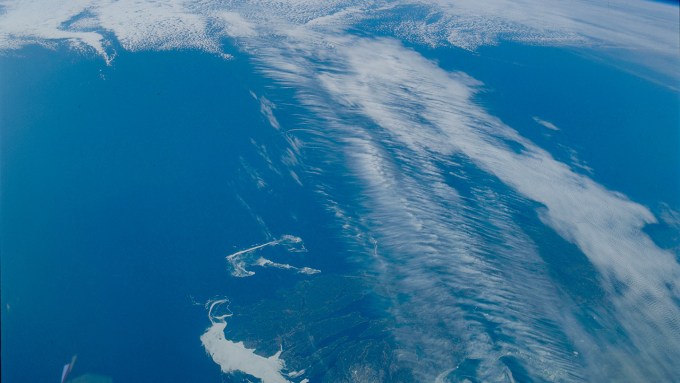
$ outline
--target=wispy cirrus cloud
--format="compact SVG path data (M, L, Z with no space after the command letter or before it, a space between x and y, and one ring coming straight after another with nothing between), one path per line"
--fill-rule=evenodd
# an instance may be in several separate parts
M107 32L128 50L197 49L221 54L221 39L228 37L242 41L241 49L254 58L261 73L296 90L299 102L312 112L319 145L329 153L339 153L349 177L360 185L362 198L355 202L334 195L339 211L362 211L350 232L374 239L369 252L379 265L380 282L398 325L394 330L400 360L423 379L452 377L469 367L485 380L513 380L513 361L538 378L549 381L610 380L678 380L673 363L680 355L679 266L672 253L659 249L641 229L657 220L647 208L571 169L473 102L479 82L462 73L449 73L394 39L370 37L372 32L382 32L417 43L449 44L470 50L506 39L538 44L589 46L677 79L677 15L665 4L634 2L509 2L417 2L343 1L321 2L265 0L185 3L87 1L42 8L42 2L5 2L5 11L0 17L0 49L12 49L28 43L66 40L106 54ZM559 292L563 286L552 280L534 242L513 215L509 200L536 203L539 220L581 251L596 271L610 307L595 307L603 327L621 329L627 339L614 341L589 329L576 319L578 307ZM472 184L462 168L507 186L509 192L476 185L464 198L449 177L459 177L466 186ZM377 21L364 37L349 35L347 29ZM224 328L218 320L210 329L210 336L226 347L221 338ZM263 104L263 114L272 111L272 104ZM400 13L404 9L421 9L421 13ZM236 255L253 255L256 247ZM312 164L320 174L324 164Z
M300 90L300 101L326 121L325 133L331 135L330 142L342 143L350 169L365 187L370 232L386 254L381 263L393 296L409 297L395 302L395 316L404 321L404 328L419 328L419 337L396 331L405 348L401 356L415 364L424 378L456 366L471 358L481 363L486 379L502 376L508 367L500 356L512 354L542 379L571 381L581 376L635 380L654 376L661 380L674 378L672 358L680 354L677 323L680 269L672 253L659 249L641 229L656 220L648 209L576 172L476 105L473 100L478 83L464 74L446 72L417 53L390 39L328 38L326 51L313 44L316 39L310 32L311 42L288 39L279 47L261 51L265 73ZM459 154L524 197L543 206L538 211L540 220L582 251L599 273L612 308L602 310L603 326L624 328L627 339L614 346L605 335L588 335L589 329L558 309L560 297L520 225L490 206L477 206L466 220L466 201L457 199L458 191L447 184L439 166ZM461 306L460 291L474 292L471 306L499 314L493 319L527 354L506 343L492 338L482 319L473 321ZM471 222L493 218L498 231L493 238L515 244L493 249L482 240L487 229ZM562 331L551 332L532 322L557 325ZM466 340L455 344L442 334L455 334ZM491 253L506 259L501 267L489 259ZM407 350L427 350L425 360ZM529 362L532 354L542 354L541 363ZM573 359L570 346L586 359ZM540 289L541 295L532 295L532 288ZM519 310L516 316L501 315ZM517 281L511 276L524 275Z

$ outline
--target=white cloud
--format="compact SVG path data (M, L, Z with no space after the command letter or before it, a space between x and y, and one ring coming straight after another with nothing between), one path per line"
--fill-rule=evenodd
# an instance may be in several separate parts
M533 120L540 125L550 130L557 131L561 130L557 127L557 126L550 122L539 118L540 117L533 117Z
M61 25L78 16L86 10L91 4L92 0L77 0L65 2L35 1L27 1L17 2L10 1L3 4L4 13L0 15L0 49L13 49L18 48L27 43L35 43L44 44L58 40L64 40L76 45L88 45L101 55L105 55L103 44L103 38L99 33L85 31L62 29Z
M584 0L562 1L508 0L480 1L468 0L440 0L436 1L404 0L393 2L382 0L311 1L283 0L246 0L222 2L201 1L81 0L57 3L43 0L6 0L2 3L5 11L0 17L0 49L14 49L29 43L45 43L62 40L89 46L106 58L105 34L110 31L126 50L198 49L221 54L221 40L226 37L241 39L274 34L292 35L310 30L338 32L365 19L376 21L375 31L387 31L416 42L434 45L450 44L472 50L482 45L495 44L501 38L538 44L588 46L594 47L601 54L610 55L620 60L646 66L675 82L669 86L676 87L680 77L680 59L679 14L672 5L648 1ZM398 12L405 7L421 7L419 12ZM71 23L88 13L87 23Z
M398 336L404 347L402 357L430 373L450 369L456 353L469 353L482 361L487 380L504 373L498 357L504 352L517 352L520 359L539 352L542 362L531 361L533 372L548 380L566 379L570 376L608 376L599 365L620 365L619 378L667 380L672 377L673 355L680 355L680 336L677 330L680 311L674 302L680 295L676 282L680 277L680 268L671 253L659 249L641 229L656 220L648 209L570 169L472 102L477 82L462 73L448 73L395 41L326 36L327 50L313 44L318 38L312 32L287 39L284 45L261 52L267 73L287 85L300 88L300 100L325 120L330 140L343 147L349 166L365 188L367 214L375 238L389 251L383 262L387 287L392 294L409 296L410 302L396 304L395 315L405 328L418 327L421 336L414 340L412 331ZM614 311L603 310L604 326L624 328L630 343L610 344L606 336L590 338L589 331L568 315L545 307L559 307L559 294L553 291L541 262L531 250L532 243L509 217L496 223L502 229L497 235L515 245L510 247L522 261L505 254L508 270L498 270L477 252L486 247L479 237L485 229L475 228L439 198L433 199L432 185L439 185L442 194L457 195L456 190L448 190L435 163L447 161L458 154L499 179L525 197L546 207L540 210L540 219L581 250L600 274ZM442 320L464 316L451 292L466 285L487 303L482 311L499 313L492 320L515 336L529 355L523 355L511 345L492 340L480 321ZM560 323L564 336L577 344L589 369L582 371L559 336L537 326L526 327L531 321ZM444 334L465 334L465 340L455 345L435 329L448 326ZM427 350L428 362L409 353L409 348ZM485 220L502 216L502 211L485 207L491 214ZM432 273L433 269L455 277L455 281ZM348 125L343 121L355 121L359 118L369 119L359 124ZM312 66L311 60L324 63L321 67ZM517 310L517 320L507 319ZM534 295L532 289L539 289L542 295ZM514 281L513 274L525 275Z
M419 4L427 9L428 19L411 19L406 12L404 21L394 24L395 31L403 36L433 45L441 45L446 43L473 50L482 45L496 44L499 39L507 39L545 45L562 45L591 46L601 53L605 52L617 58L643 65L660 72L677 82L680 78L680 15L674 5L651 1L583 0L562 1L558 0L537 1L533 0L502 0L486 1L464 0L439 0L435 1L406 1L399 4Z
M270 357L264 357L256 354L254 349L249 349L241 342L234 342L225 338L226 319L232 314L217 315L212 312L221 305L228 303L225 299L209 302L209 318L212 324L200 338L205 350L220 367L223 373L229 373L240 371L259 379L264 383L285 383L290 382L281 374L286 364L280 358L281 350Z
M426 17L410 15L381 24L391 32L423 44L453 44L470 50L505 38L533 43L586 46L643 65L678 81L678 16L669 5L652 2L540 2L527 0L408 2L351 1L247 0L220 3L82 1L55 6L36 1L5 2L5 13L0 16L0 49L12 49L29 42L76 41L104 54L104 31L111 31L126 50L195 48L218 53L221 38L228 36L246 41L242 48L257 60L259 70L282 84L297 89L299 101L316 114L323 124L317 137L330 153L341 152L351 175L361 186L365 200L347 202L336 211L351 211L358 202L366 211L349 231L376 239L371 253L380 265L380 285L393 302L400 361L411 364L422 379L455 373L455 366L466 358L479 360L481 372L488 381L511 375L501 358L510 355L522 361L530 373L549 381L618 377L622 379L667 381L679 378L673 367L680 350L679 266L671 253L659 249L641 229L656 220L648 209L574 171L472 102L479 83L462 73L449 73L393 40L345 36L341 31L365 19L380 20L402 6L422 5ZM583 252L599 274L609 307L595 308L605 328L620 328L629 340L613 342L605 335L591 334L574 318L576 307L563 297L551 280L533 242L514 219L504 198L489 188L477 187L468 198L448 184L441 167L463 166L456 161L463 161L512 188L516 194L542 206L539 219ZM213 324L202 337L206 349L226 372L238 369L273 382L283 381L279 357L265 358L224 338L225 317L211 317ZM235 276L252 275L251 266L290 267L256 256L257 251L269 246L301 244L298 237L284 237L227 256ZM90 16L73 29L63 24L86 11ZM513 342L495 339L489 323ZM584 360L573 360L571 346L577 347ZM288 141L297 148L299 140ZM604 373L599 366L613 369Z
M217 13L214 15L224 21L224 27L226 35L233 37L251 37L256 35L255 26L251 23L246 20L239 14L235 12L223 11Z
M283 246L287 252L306 252L302 239L298 237L289 235L284 235L277 239L272 241L230 254L226 258L231 270L231 274L236 277L249 277L256 273L247 269L252 266L277 268L282 269L296 271L297 273L309 275L319 273L320 270L307 267L303 267L299 268L288 264L278 263L265 258L256 256L263 249L268 247Z
M96 3L91 9L98 19L100 27L115 33L117 39L124 49L133 51L144 50L164 50L194 48L214 52L220 49L215 39L207 35L207 20L203 15L193 13L183 1L120 0L108 2L104 1Z
M260 111L267 120L271 126L278 130L281 128L280 124L276 118L274 114L274 109L276 109L276 105L269 100L265 96L259 97L260 107Z

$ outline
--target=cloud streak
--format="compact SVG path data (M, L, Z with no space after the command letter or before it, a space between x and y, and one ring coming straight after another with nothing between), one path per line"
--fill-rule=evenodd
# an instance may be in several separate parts
M480 83L463 73L450 73L393 39L348 35L350 27L369 25L365 33L385 33L420 44L451 45L470 50L506 39L539 44L584 46L640 64L678 81L677 12L669 13L669 4L633 2L578 2L577 6L556 1L434 2L404 1L228 1L221 3L84 1L58 7L41 7L42 2L7 2L0 18L0 49L13 49L28 43L66 40L106 55L106 32L111 32L125 50L196 49L221 54L221 39L231 38L254 59L261 73L296 91L299 102L313 113L305 128L317 134L288 140L298 148L311 143L327 152L325 159L308 165L313 175L322 175L329 160L340 162L361 193L355 201L333 192L333 185L318 186L333 201L335 212L360 212L357 219L344 222L348 236L373 239L366 249L380 276L376 285L391 302L398 360L422 380L462 379L470 373L483 381L514 381L524 374L547 381L615 380L620 381L680 381L674 362L680 357L680 269L674 255L657 247L641 229L657 220L647 208L575 171L473 102ZM537 219L579 250L596 270L604 296L604 307L578 307L551 276L538 248L516 215L515 203L536 206ZM212 315L216 302L210 308L211 328L200 338L209 353L225 372L238 370L275 383L284 381L279 354L267 359L223 337L227 316ZM278 246L300 249L301 238L287 236L226 256L234 277L253 276L253 266L282 268L310 274L316 270L276 263L256 254L263 249ZM618 329L625 337L613 339L605 332L596 332L578 318L583 311L589 312L601 328ZM262 113L273 126L282 130L267 99L260 98ZM552 124L537 121L551 130Z
M290 235L283 235L278 239L259 245L254 246L244 250L238 251L227 256L226 257L232 276L237 277L249 277L255 275L255 272L247 269L253 266L260 267L268 267L295 271L297 273L309 275L319 273L320 270L307 267L299 268L291 265L274 262L258 255L261 250L268 247L283 246L287 252L306 252L302 239L298 237Z
M557 126L550 122L539 118L537 117L533 117L533 120L538 124L550 130L557 131L561 130L557 127Z
M395 302L395 315L407 329L409 325L421 329L420 339L398 330L403 359L421 369L422 378L433 375L475 359L488 380L509 374L501 356L509 353L535 369L531 373L549 380L570 380L587 377L667 380L676 378L672 360L680 354L678 292L680 269L672 254L658 248L641 229L656 220L649 210L618 193L606 189L586 176L578 174L472 102L478 83L462 73L449 73L393 40L338 37L326 40L332 48L322 50L306 41L266 51L264 65L269 75L300 89L300 100L326 121L330 142L342 143L350 170L365 186L372 235L388 250L384 258L386 283L394 296L410 296L406 302ZM461 217L442 207L442 201L457 202L457 191L446 184L437 163L449 164L454 156L462 156L483 171L499 179L522 196L541 205L538 218L566 240L578 246L601 275L601 283L613 307L601 312L604 327L623 327L628 340L613 345L605 335L592 334L574 319L557 312L560 296L546 276L545 266L531 249L531 242L509 217L484 205L499 230L492 238L507 240L506 248L495 249L507 259L502 267L487 259L494 250L483 244L485 228L472 226L463 212ZM462 309L456 292L463 286L473 286L474 306L495 314L494 323L512 334L527 354L507 343L493 339L482 320L455 320L472 314ZM526 326L533 320L537 323L553 323L564 331L561 335L536 326ZM410 349L427 350L427 362L411 353ZM463 336L465 340L457 344L441 334ZM586 360L570 358L573 349L578 349ZM530 362L532 354L543 355L541 363ZM448 208L465 209L465 203ZM537 296L531 290L537 288L543 292ZM440 275L456 276L454 281ZM525 275L517 281L512 275Z

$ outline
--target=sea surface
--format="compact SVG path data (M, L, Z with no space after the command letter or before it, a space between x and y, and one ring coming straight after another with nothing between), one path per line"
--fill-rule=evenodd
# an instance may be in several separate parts
M94 53L31 45L0 54L2 382L57 382L63 365L78 354L73 376L88 372L112 376L116 382L249 382L259 373L261 381L326 382L355 381L519 382L633 380L637 375L680 380L671 360L680 356L678 331L680 236L680 84L645 76L648 67L617 63L589 48L532 45L508 39L475 49L394 41L384 33L358 29L310 53L297 41L284 48L258 41L247 47L224 40L229 59L201 50L130 51L113 42L116 56L110 64ZM224 347L235 347L231 358L252 357L257 367L281 359L281 368L249 375L237 366L226 373L201 336L218 323L226 323Z

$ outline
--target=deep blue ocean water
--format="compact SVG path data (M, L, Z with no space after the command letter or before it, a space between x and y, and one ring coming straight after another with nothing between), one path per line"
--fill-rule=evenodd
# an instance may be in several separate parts
M238 192L273 225L272 230L321 231L325 216L310 203L309 193L294 185L270 185L265 198L248 188L238 170L240 157L260 165L250 138L276 146L276 138L260 117L257 102L251 97L242 78L250 75L238 61L230 62L195 52L122 54L114 68L106 68L99 59L75 58L68 53L27 48L19 57L3 57L3 259L3 302L10 306L3 313L3 365L3 381L54 381L65 355L79 354L79 368L114 375L118 381L192 381L220 379L217 371L206 357L198 339L207 322L203 308L192 307L192 298L204 300L227 292L236 303L270 295L277 289L277 277L259 282L254 290L246 284L230 284L223 257L235 248L251 245L265 239L250 213L235 197ZM333 257L316 257L308 263L326 265L328 270L341 269ZM316 244L311 234L306 246L317 249L335 248L327 242Z
M113 375L115 381L188 382L246 381L242 375L222 375L198 341L209 322L202 304L213 297L228 297L235 315L229 323L227 338L250 340L245 344L268 356L278 351L277 338L285 338L290 370L308 368L311 381L331 381L356 360L372 360L376 365L392 363L386 355L396 346L388 331L393 327L371 266L370 254L362 254L338 232L341 228L314 186L322 182L333 186L336 198L350 206L362 187L343 180L344 170L331 162L322 176L295 166L302 183L278 171L292 167L280 162L290 143L267 123L250 91L276 101L278 120L286 130L305 125L311 117L294 103L292 92L263 77L244 53L229 61L194 51L120 53L110 68L97 58L32 47L0 57L2 196L2 381L57 381L63 364L78 353L77 370ZM416 49L448 71L463 71L486 84L476 98L479 104L565 163L574 163L574 156L592 169L592 179L658 212L680 208L680 149L680 103L677 92L573 51L505 43L473 53L452 48ZM511 213L534 240L558 285L583 306L606 304L595 270L577 248L540 223L533 203L510 198ZM271 252L278 261L320 269L322 273L309 277L262 268L253 278L231 278L224 256L285 234L303 237L307 253ZM476 183L503 195L515 193L499 181L468 164L467 173L479 172ZM678 248L678 237L662 222L652 235L662 248ZM532 381L520 363L509 357L507 363L518 381ZM319 166L327 159L312 148L303 153L306 162ZM410 381L411 375L397 366L390 372L393 381ZM470 360L460 368L459 378L475 374L475 360ZM452 177L449 181L463 196L471 186ZM533 116L553 123L561 129L554 132L534 122ZM254 184L252 170L266 180L265 187ZM266 146L271 165L261 156L261 145ZM574 164L576 172L591 174Z

